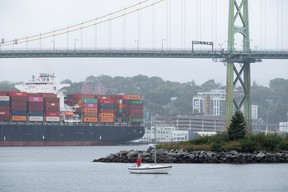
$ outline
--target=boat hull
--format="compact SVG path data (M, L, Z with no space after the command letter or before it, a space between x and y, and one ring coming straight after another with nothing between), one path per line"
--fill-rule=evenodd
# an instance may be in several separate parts
M139 167L135 166L133 166L129 168L128 169L131 174L169 174L167 173L171 170L172 166L168 165L160 165L156 164L146 165L144 164Z
M130 126L107 126L73 125L62 125L58 124L50 125L13 124L12 124L0 124L0 146L86 146L107 145L111 145L124 144L137 139L141 138L145 133L144 127Z

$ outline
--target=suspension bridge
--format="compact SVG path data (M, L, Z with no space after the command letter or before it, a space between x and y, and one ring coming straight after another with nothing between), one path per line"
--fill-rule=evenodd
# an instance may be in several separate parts
M288 52L283 42L287 41L284 35L286 31L287 21L284 9L288 4L282 0L277 0L275 4L275 8L277 24L276 37L276 49L272 50L264 49L257 49L260 45L254 45L254 49L251 49L251 44L255 42L250 38L249 9L249 0L227 0L228 6L228 21L221 20L222 23L228 23L228 32L226 40L221 43L218 38L219 34L219 30L216 26L220 25L219 18L219 1L210 1L210 7L201 7L201 0L195 0L188 2L185 0L177 1L181 8L177 14L181 14L178 34L173 35L173 28L177 28L172 25L174 15L172 6L173 0L144 0L129 6L90 20L65 27L29 36L14 38L8 40L2 38L0 44L0 58L77 58L88 57L147 58L184 58L211 59L215 61L223 62L227 63L226 80L226 128L230 123L234 109L244 108L244 116L248 127L248 131L252 131L250 87L251 87L250 66L251 63L260 62L265 59L288 59ZM267 2L259 1L258 7L261 20L258 34L260 37L259 44L264 44L266 49L267 36L266 31L268 31L266 24L267 14ZM144 47L145 41L143 37L148 32L144 29L143 19L147 10L152 10L149 14L151 18L150 35L149 39L152 45ZM192 26L187 26L187 5L192 2L194 6L195 18L196 25ZM211 9L211 15L210 30L204 29L201 18L206 9ZM84 30L93 28L94 45L92 45L90 40L85 48L83 38ZM108 37L105 43L109 46L101 46L102 37L99 37L99 30L104 24L108 25ZM238 83L242 86L244 94L240 102L235 102L233 90ZM161 5L164 10L164 18L165 22L156 24L156 9L161 9ZM129 17L136 17L137 18L135 34L130 36ZM189 41L187 34L194 26L196 29L195 36L189 37L194 40ZM118 22L117 35L111 35L116 31L112 29L113 22ZM203 41L204 35L208 31L212 31L209 38L205 37L209 41ZM156 34L156 28L161 28L161 35ZM173 40L177 42L180 46L173 46ZM115 40L119 43L113 48L113 44ZM241 66L240 69L235 64L240 62ZM119 20L123 23L119 27ZM77 35L74 33L80 33L80 37ZM122 36L118 34L122 31ZM77 46L80 42L82 46ZM176 35L177 38L172 38ZM216 46L220 47L218 50Z

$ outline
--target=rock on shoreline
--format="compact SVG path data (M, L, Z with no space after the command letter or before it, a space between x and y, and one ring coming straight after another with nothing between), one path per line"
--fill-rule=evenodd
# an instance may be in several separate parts
M237 151L221 152L199 151L187 152L179 150L171 150L157 149L157 163L233 163L237 164L254 163L288 163L288 151L283 151L275 153L267 152L242 153ZM139 153L141 154L143 163L154 163L154 148L149 148L143 151L133 150L125 151L121 151L117 153L108 155L107 157L93 160L93 162L103 162L110 163L108 162L119 163L134 163Z

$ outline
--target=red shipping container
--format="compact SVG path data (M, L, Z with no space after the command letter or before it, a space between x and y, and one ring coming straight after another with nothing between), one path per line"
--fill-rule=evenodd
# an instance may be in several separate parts
M40 106L29 106L28 109L28 111L39 112L43 112L44 109L43 106L38 107Z
M25 106L11 106L10 109L12 111L27 111L27 107Z
M42 102L28 102L28 106L31 107L43 107L44 106Z
M111 95L111 99L117 100L121 100L122 99L122 95Z
M10 106L17 106L15 107L20 106L25 106L26 107L27 106L27 102L18 102L14 101L16 102L10 102Z
M28 97L28 101L31 102L43 102L43 97Z
M0 106L0 111L9 111L10 107L8 106Z
M7 116L8 115L9 117L9 111L0 111L0 116Z
M113 104L117 103L117 101L112 99L98 99L98 103L101 104Z
M131 113L130 116L132 118L143 118L144 114L142 113Z
M27 97L41 97L41 94L37 93L27 93Z
M8 96L8 92L0 92L0 96Z
M0 115L0 121L10 121L10 116L9 115L3 116L5 115Z
M97 95L97 99L106 99L104 100L108 99L111 99L111 96L109 95Z
M82 104L82 108L97 108L98 105L96 104Z
M57 95L53 93L40 93L40 96L46 98L50 98L53 97L51 98L55 97L53 98L57 97Z
M60 116L60 112L47 112L46 111L45 116L49 116L56 117Z
M25 102L26 102L26 96L11 96L10 99L12 102L22 102L20 101Z
M26 97L27 95L27 93L25 92L9 92L9 95L12 96L21 96Z
M98 109L99 113L114 113L118 112L118 109L99 109L99 111Z
M60 111L59 107L45 107L44 110L46 112L59 112Z
M55 97L47 97L49 98L44 98L44 102L52 102L50 103L54 102L58 102L61 100L59 98Z
M44 103L44 106L47 107L58 107L59 109L60 103L58 102L48 102Z
M94 98L94 95L90 94L74 94L70 95L70 98L77 99L90 98Z

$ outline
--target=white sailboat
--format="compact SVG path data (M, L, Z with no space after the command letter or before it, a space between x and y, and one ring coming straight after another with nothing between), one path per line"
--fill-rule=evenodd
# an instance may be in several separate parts
M129 172L132 174L168 174L172 167L171 165L165 165L157 164L156 161L157 157L156 146L156 126L154 126L154 138L155 142L154 149L154 164L142 164L139 166L136 164L131 167L128 168Z

